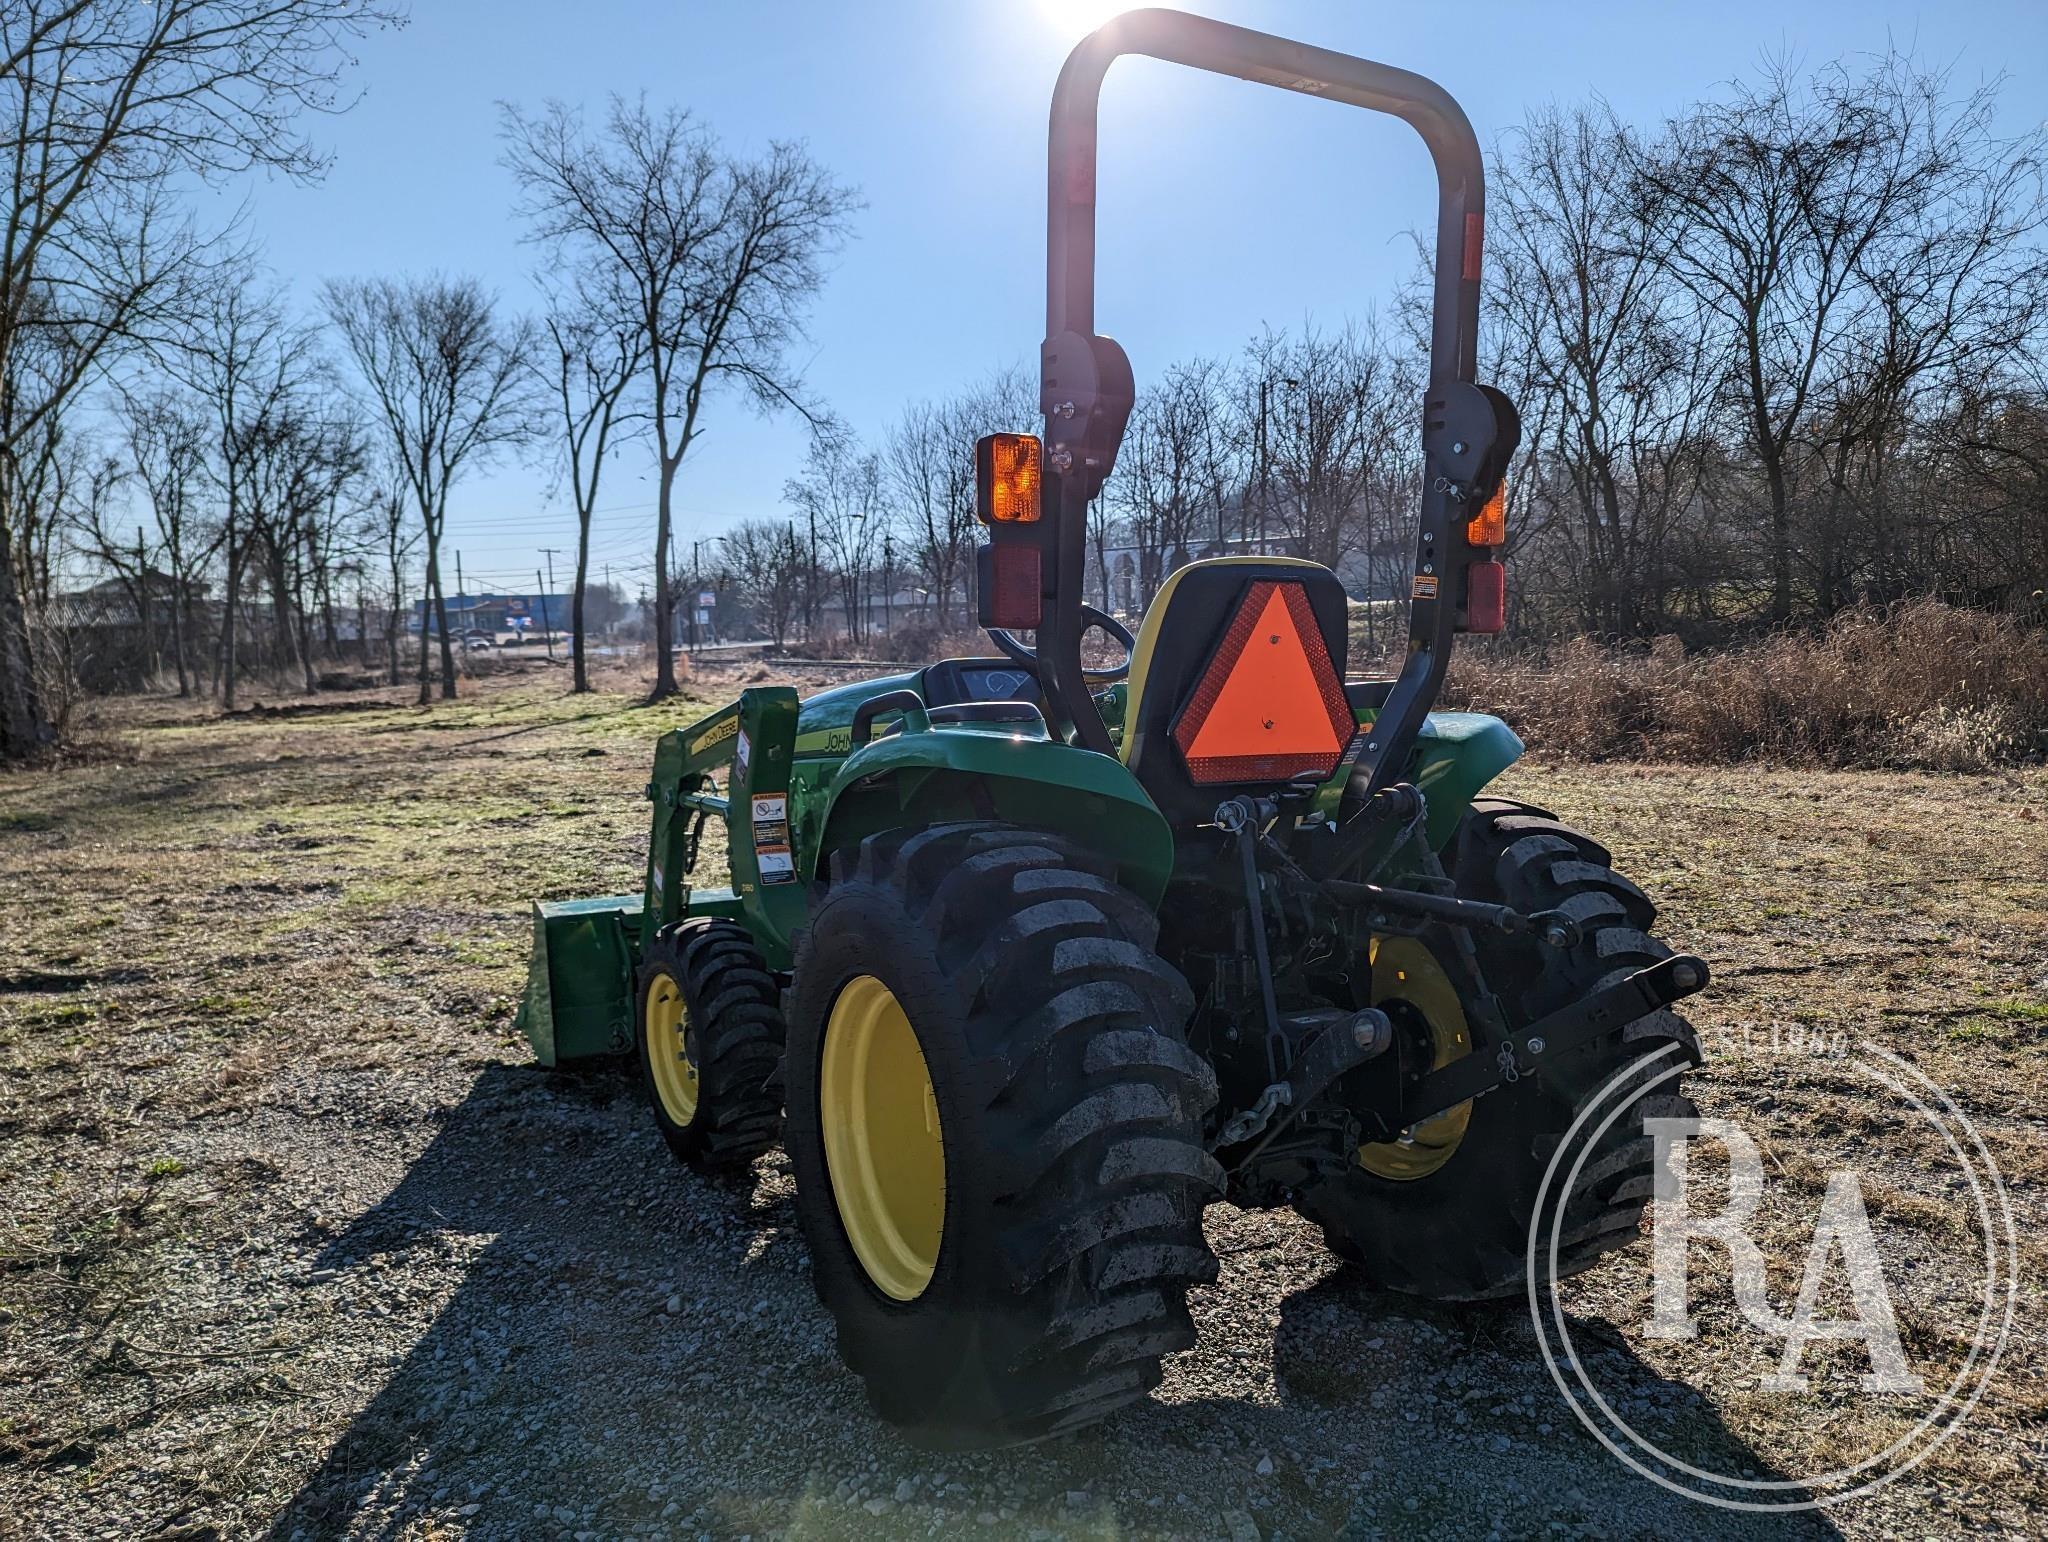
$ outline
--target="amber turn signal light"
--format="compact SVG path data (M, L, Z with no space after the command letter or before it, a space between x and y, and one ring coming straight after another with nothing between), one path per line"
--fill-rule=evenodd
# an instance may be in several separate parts
M1041 519L1042 445L1037 436L1017 434L991 434L976 441L976 516L986 524L1031 523Z
M1477 515L1467 522L1467 543L1473 547L1500 548L1505 542L1505 510L1506 484L1504 479L1487 500Z

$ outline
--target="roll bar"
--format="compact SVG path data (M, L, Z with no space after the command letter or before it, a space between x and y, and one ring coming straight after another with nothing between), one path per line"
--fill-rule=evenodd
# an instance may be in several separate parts
M1198 16L1162 9L1139 9L1114 18L1074 47L1057 78L1049 122L1046 338L1041 355L1041 408L1045 412L1049 494L1057 478L1056 549L1045 584L1051 604L1039 635L1040 672L1048 703L1072 724L1081 744L1106 751L1111 745L1081 676L1079 602L1084 568L1086 507L1110 472L1135 395L1131 368L1120 347L1094 332L1098 102L1108 67L1121 55L1137 54L1393 115L1414 127L1433 157L1438 185L1429 389L1423 408L1425 471L1408 660L1374 727L1354 743L1350 802L1371 794L1402 764L1443 680L1469 549L1457 503L1501 461L1492 424L1503 398L1474 384L1484 210L1484 168L1478 142L1462 109L1444 89L1418 74Z
M1474 379L1478 309L1479 249L1484 206L1483 165L1479 144L1461 107L1441 86L1412 72L1190 14L1152 7L1126 12L1098 28L1072 50L1058 77L1050 112L1048 196L1047 337L1094 332L1097 111L1103 79L1117 57L1137 54L1397 116L1417 129L1434 159L1439 188L1431 352L1431 382Z

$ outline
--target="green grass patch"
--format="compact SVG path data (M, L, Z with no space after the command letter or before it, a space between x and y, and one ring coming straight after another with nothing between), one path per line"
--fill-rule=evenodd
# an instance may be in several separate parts
M2048 1001L2035 1000L2019 997L2010 997L1986 1003L1986 1010L2000 1018L2019 1023L2048 1024Z
M1953 1042L2007 1048L2020 1048L2033 1041L2032 1036L2023 1033L2023 1026L2040 1020L2032 1016L2016 1017L1975 1013L1950 1027L1946 1037Z

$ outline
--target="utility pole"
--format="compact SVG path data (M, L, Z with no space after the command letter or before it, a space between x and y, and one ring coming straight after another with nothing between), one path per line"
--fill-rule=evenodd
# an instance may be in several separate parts
M805 581L805 638L807 647L812 645L815 628L814 592L817 587L818 563L818 545L816 514L814 506L807 510L809 520L808 565Z
M1259 406L1257 428L1257 443L1259 498L1257 521L1258 555L1266 555L1268 550L1268 513L1270 501L1270 457L1268 443L1268 428L1270 380L1262 377L1259 387ZM1301 380L1290 377L1281 377L1279 383L1290 392L1300 387Z
M458 615L462 620L462 630L465 636L465 648L468 628L465 612L464 597L465 590L462 574L462 560L461 553L458 548L455 555L458 574L458 592L456 598L456 608Z
M541 549L547 563L547 573L546 584L543 591L543 603L544 621L547 620L548 601L551 595L553 581L553 557L563 549L549 548ZM552 658L551 626L550 628L549 652Z
M540 570L536 568L536 583L541 589L543 632L549 658L554 659L551 620L549 613L549 586L544 583Z
M355 575L358 580L358 641L361 660L366 669L370 664L367 604L367 565L359 562L355 566Z
M1264 555L1267 529L1267 510L1269 494L1267 431L1270 379L1262 374L1259 386L1259 404L1257 430L1257 453L1260 494L1257 518L1258 550L1260 555Z
M143 526L138 522L136 556L138 621L140 633L143 685L146 690L157 667L152 648L148 591L149 576L146 558L145 534Z
M688 648L693 652L699 647L698 618L698 602L701 597L701 539L691 541L693 553L691 576L691 590L688 607Z
M885 530L883 542L883 564L882 583L884 594L884 615L885 637L893 633L892 591L893 587L893 541L892 532Z

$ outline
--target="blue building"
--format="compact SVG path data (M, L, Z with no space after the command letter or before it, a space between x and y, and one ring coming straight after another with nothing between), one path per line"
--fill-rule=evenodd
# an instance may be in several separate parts
M538 635L547 631L563 631L569 627L570 602L565 595L460 594L447 596L446 609L450 633L458 638L474 631L493 636L528 631ZM410 626L411 632L437 633L438 625L430 600L416 600Z

